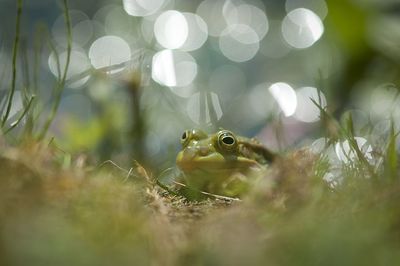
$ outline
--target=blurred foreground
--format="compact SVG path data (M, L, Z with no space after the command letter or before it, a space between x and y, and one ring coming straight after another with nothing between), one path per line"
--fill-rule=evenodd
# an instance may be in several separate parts
M323 160L306 149L288 155L270 168L268 175L254 186L251 192L241 201L211 198L201 202L190 202L181 197L172 195L155 184L155 179L137 164L130 177L118 168L102 166L95 169L86 166L84 157L71 158L59 150L41 145L30 145L21 150L7 148L0 161L0 264L5 265L395 265L400 263L400 211L398 204L400 197L400 187L398 176L394 179L381 175L366 179L360 177L368 175L362 165L344 174L345 180L340 186L331 187L319 176L327 170Z
M380 146L379 140L386 135L393 119L395 131L400 129L399 64L400 52L398 46L400 31L399 1L355 0L326 1L322 0L203 0L134 0L82 1L72 0L48 1L3 0L0 4L0 14L4 19L0 29L0 96L1 130L9 143L17 144L27 138L53 140L66 152L90 154L97 163L110 159L127 166L133 158L159 172L173 165L179 145L179 137L186 128L200 128L212 134L220 126L248 137L257 136L268 148L279 151L310 144L322 137L326 137L321 121L321 112L314 102L340 119L346 111L352 115L356 136L375 146Z

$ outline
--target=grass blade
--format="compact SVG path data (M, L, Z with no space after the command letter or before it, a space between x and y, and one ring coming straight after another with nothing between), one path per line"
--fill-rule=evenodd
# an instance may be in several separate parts
M17 10L16 25L16 29L14 43L13 47L12 64L12 81L10 90L8 98L8 101L5 113L2 120L1 127L3 128L5 124L8 119L11 109L13 97L15 92L16 86L17 58L20 39L20 28L22 12L22 0L18 0L17 3Z
M18 125L22 120L28 112L29 111L36 96L34 94L30 99L28 103L20 117L15 121L17 122L12 123L12 125L8 129L4 131L4 135L6 135L8 133Z
M390 179L390 180L394 180L397 178L398 160L398 155L396 149L396 141L399 134L399 132L395 133L394 130L393 124L392 122L390 137L387 149L386 150L386 154L384 170L384 176Z

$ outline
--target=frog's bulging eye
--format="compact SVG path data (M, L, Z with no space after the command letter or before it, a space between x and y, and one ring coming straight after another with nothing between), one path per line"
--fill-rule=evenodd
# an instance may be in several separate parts
M187 136L186 130L182 135L181 139L184 140L186 140Z
M237 141L234 135L229 131L224 131L226 130L219 132L218 137L218 146L222 149L228 151L232 151L236 149L237 145Z
M235 139L233 137L229 136L226 136L221 139L221 140L224 144L229 145L233 145L235 143Z
M190 136L190 132L187 130L182 134L181 139L181 141L180 139L182 145L184 146L186 145L188 141Z

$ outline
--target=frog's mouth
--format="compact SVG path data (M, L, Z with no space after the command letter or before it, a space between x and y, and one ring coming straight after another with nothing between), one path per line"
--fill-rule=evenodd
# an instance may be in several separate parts
M204 172L215 172L234 171L238 171L245 170L257 166L256 162L247 158L241 157L231 157L227 156L225 157L220 154L213 154L205 156L195 156L191 157L185 156L182 152L178 154L176 162L178 167L183 171L186 172L196 171L200 170Z

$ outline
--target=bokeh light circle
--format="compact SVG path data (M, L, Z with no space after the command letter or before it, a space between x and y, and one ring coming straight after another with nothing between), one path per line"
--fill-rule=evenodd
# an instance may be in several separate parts
M311 146L310 144L310 149L314 154L318 155L322 154L322 153L327 146L327 144L329 140L326 138L319 138L312 142Z
M336 143L335 148L335 150L336 154L340 161L347 164L347 163L351 163L353 161L358 157L357 153L350 143L349 140L344 140L346 141ZM372 150L373 152L372 146L368 143L366 139L362 137L354 137L354 139L358 148L366 159L368 160L372 160Z
M93 42L89 50L89 58L93 67L97 69L112 66L116 66L125 62L129 61L131 57L131 51L129 46L126 41L121 38L117 36L108 35L99 38ZM116 73L123 70L126 67L122 65L122 66L107 72L111 74Z
M14 116L21 112L24 108L23 97L22 93L19 91L15 91L10 108L9 118L7 121L8 124L10 122L11 124L15 122L15 120ZM4 106L6 105L7 97L2 97L2 99L0 101L0 106ZM24 122L25 119L24 118L22 122Z
M319 17L323 19L327 16L328 12L328 8L325 0L286 0L285 4L285 8L287 12L289 12L295 9L300 8L305 8L310 10L317 14Z
M342 125L346 125L351 118L353 125L353 132L357 134L362 132L369 126L370 118L367 112L364 111L359 109L349 109L342 114L340 118L340 122Z
M312 87L303 87L297 90L296 89L297 101L297 107L295 113L295 118L303 122L310 123L318 121L320 118L320 110L313 101L320 105L320 107L325 108L327 104L325 95L321 92L319 92L316 88Z
M283 82L279 82L271 85L268 90L274 98L278 104L282 111L286 117L292 116L295 113L297 105L297 96L295 90L288 84Z
M172 92L176 95L182 98L188 98L194 94L197 90L196 86L193 84L189 84L191 85L180 87L169 87L171 91Z
M70 60L66 76L67 82L71 78L78 76L91 68L90 62L87 56L84 52L76 50L72 50L70 56ZM67 51L60 53L57 59L55 52L51 53L48 59L48 65L50 70L53 75L59 79L62 78L67 60ZM89 79L88 75L75 80L71 83L67 83L67 86L71 88L78 88L85 84Z
M185 15L184 16L188 25L188 35L186 40L182 46L180 48L181 50L186 51L192 51L200 48L206 41L208 37L208 28L206 22L199 16L195 14L186 12L181 14Z
M253 88L249 95L250 108L254 111L255 114L265 119L273 112L273 99L271 94L268 89L268 85L267 83L263 83L258 85Z
M146 16L151 15L157 12L163 5L165 1L166 0L123 0L123 7L126 12L127 13L132 16Z
M109 9L107 13L104 18L104 30L106 35L123 36L125 40L129 40L130 37L135 34L134 19L131 17L126 15L125 11L119 6L117 6Z
M285 17L282 23L282 33L285 40L288 44L295 48L302 49L307 48L311 46L320 39L324 31L324 27L319 17L315 13L308 9L303 8L299 8L289 12Z
M220 0L206 0L201 2L197 9L197 14L201 17L207 22L209 31L209 35L216 37L218 37L227 26L227 24L223 15L223 10L226 9L226 5L230 4L230 1Z
M94 30L92 22L89 18L84 12L76 10L70 10L69 13L71 26L72 36L72 40L73 44L79 46L83 47L85 45L89 42L93 35ZM53 35L54 39L58 45L64 48L67 46L68 42L64 15L60 15L56 20L53 25L51 30Z
M377 120L384 118L388 119L392 117L397 113L396 111L400 104L400 94L397 87L391 85L387 86L383 85L376 88L370 94L370 99L368 107L369 107L371 112L371 116Z
M253 29L246 25L241 24L231 26L225 29L222 33L219 40L219 47L224 56L231 60L235 62L244 62L249 60L253 58L257 53L259 49L259 37Z
M169 10L162 13L157 19L154 25L154 33L157 40L159 44L168 49L176 49L181 47L186 41L188 37L188 23L184 15L176 10Z
M157 53L153 56L152 65L152 79L162 85L169 86L186 86L193 82L197 74L197 64L195 60L191 55L187 53L182 51L172 50L164 50Z
M225 13L225 18L229 26L230 25L247 25L256 32L260 40L264 38L268 31L269 25L267 17L264 11L259 8L252 5L242 4L236 7L228 9Z

